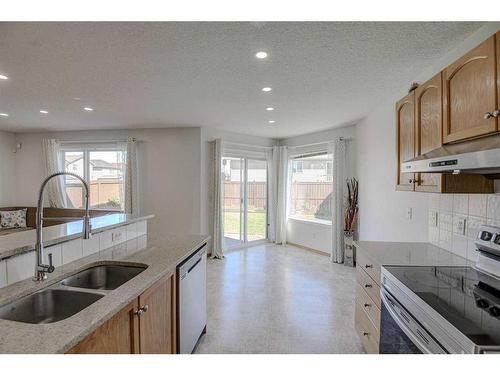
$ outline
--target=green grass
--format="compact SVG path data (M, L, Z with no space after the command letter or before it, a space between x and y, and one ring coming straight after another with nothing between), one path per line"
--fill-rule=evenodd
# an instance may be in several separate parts
M266 216L265 212L248 212L247 218L248 218L248 236L258 235L264 237L266 236ZM235 234L239 233L240 229L240 216L239 212L224 212L224 232L227 233Z

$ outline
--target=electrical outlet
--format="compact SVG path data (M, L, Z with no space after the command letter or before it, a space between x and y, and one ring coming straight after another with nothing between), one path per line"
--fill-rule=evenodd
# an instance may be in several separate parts
M407 209L407 218L408 220L412 220L412 209L413 208L409 207Z

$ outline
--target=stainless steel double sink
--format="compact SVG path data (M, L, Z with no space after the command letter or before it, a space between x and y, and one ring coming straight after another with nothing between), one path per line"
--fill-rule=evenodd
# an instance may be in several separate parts
M66 319L79 312L105 296L106 294L122 285L144 271L148 267L144 265L102 264L85 269L39 291L0 307L0 319L35 324L51 323Z

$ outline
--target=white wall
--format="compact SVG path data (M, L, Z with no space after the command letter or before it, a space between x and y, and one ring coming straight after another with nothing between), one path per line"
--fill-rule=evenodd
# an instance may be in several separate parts
M142 213L153 213L157 216L150 222L149 229L152 234L193 233L200 233L200 191L201 187L200 142L200 128L168 128L160 129L64 132L17 134L17 142L22 142L23 148L16 155L16 178L18 182L16 202L21 205L34 205L39 187L44 175L41 152L41 139L48 138L83 141L90 140L120 140L132 135L138 139L138 160L139 204Z
M290 146L296 146L310 144L332 140L341 137L348 138L346 153L346 177L356 177L357 156L356 125L339 128L336 128L280 140L279 144ZM303 246L328 253L331 253L332 245L332 235L331 226L292 219L289 219L287 225L287 241L291 243Z
M13 152L15 149L15 134L10 132L0 131L0 207L12 206L15 202L17 188L15 178L15 153Z
M395 146L395 119L394 108L396 100L404 96L411 82L401 82L401 89L397 92L389 92L375 110L357 124L356 135L358 151L357 162L357 169L360 185L360 240L410 241L427 241L428 235L428 204L430 194L410 192L395 192L396 155ZM414 78L418 82L423 82L436 74L448 65L491 35L500 28L500 23L490 23L480 29L458 46L449 51L444 51L443 56L431 66L422 68L422 74ZM412 221L407 219L407 209L412 207L413 215Z

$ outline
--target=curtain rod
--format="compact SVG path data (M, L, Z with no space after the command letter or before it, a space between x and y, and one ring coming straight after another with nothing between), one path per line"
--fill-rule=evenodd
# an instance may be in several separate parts
M332 141L321 141L323 142L319 142L302 145L292 146L288 146L288 148L296 148L309 147L314 146L327 144L331 142ZM338 137L337 139L341 141L348 141L352 140L352 138L344 137Z
M115 140L84 140L72 141L58 140L58 142L68 144L79 144L98 143L125 143L129 140L125 139L119 140L113 139ZM132 137L133 141L137 141L137 139Z
M264 146L256 145L244 144L240 143L228 142L223 140L223 144L227 144L235 146L245 147L249 147L267 149L271 149L274 147L270 146Z

